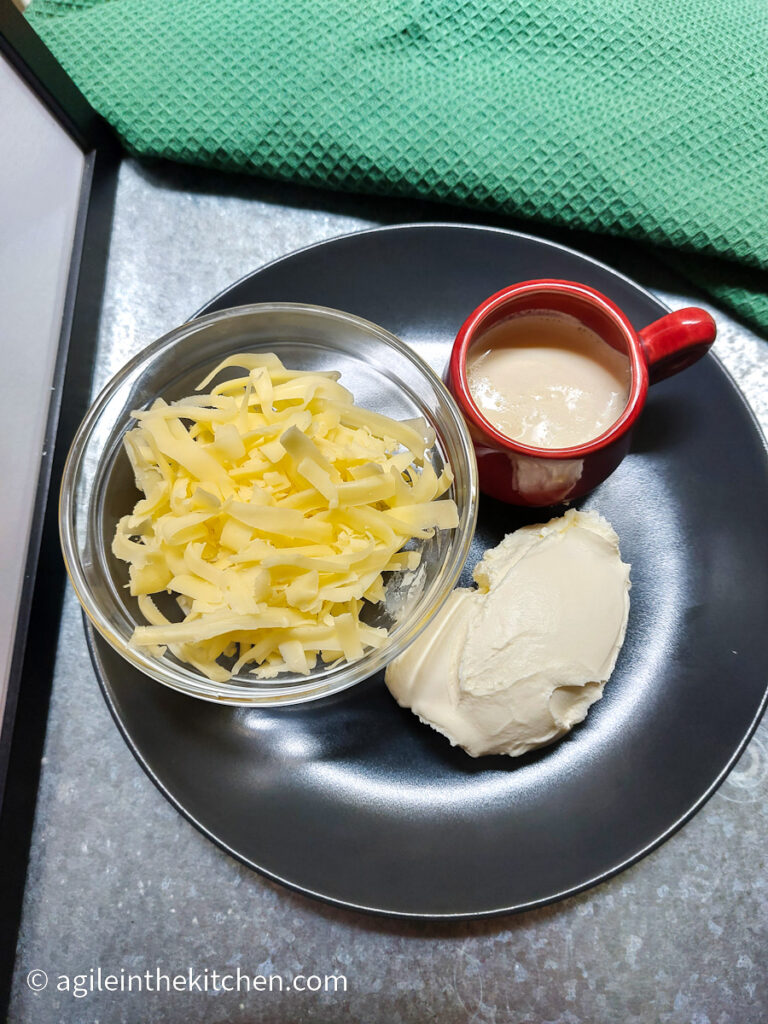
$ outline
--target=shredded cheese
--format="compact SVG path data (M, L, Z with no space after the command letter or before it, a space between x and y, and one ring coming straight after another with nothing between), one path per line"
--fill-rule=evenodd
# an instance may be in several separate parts
M166 650L217 682L243 671L268 680L285 671L307 675L318 662L355 661L386 641L386 629L369 626L360 617L365 604L385 599L385 572L417 569L420 552L402 550L411 538L424 538L459 525L455 501L444 496L453 482L449 465L437 474L431 458L435 435L424 420L397 421L354 405L353 395L338 382L339 374L290 370L273 354L249 353L226 358L196 389L208 389L223 370L235 368L247 374L222 380L209 391L169 404L159 398L150 408L132 413L137 425L125 435L124 444L142 498L118 524L112 547L113 555L129 564L129 589L147 623L136 628L131 642L160 655ZM182 618L170 620L152 597L165 591L174 597Z

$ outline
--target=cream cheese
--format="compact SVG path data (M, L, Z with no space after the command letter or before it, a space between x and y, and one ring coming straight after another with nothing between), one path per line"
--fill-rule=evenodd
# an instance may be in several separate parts
M516 756L555 741L584 719L590 706L601 697L624 639L629 609L629 566L621 561L617 535L608 522L596 513L570 510L562 517L516 531L486 553L474 572L477 589L456 589L439 614L419 638L387 668L386 682L396 701L473 756L500 753Z

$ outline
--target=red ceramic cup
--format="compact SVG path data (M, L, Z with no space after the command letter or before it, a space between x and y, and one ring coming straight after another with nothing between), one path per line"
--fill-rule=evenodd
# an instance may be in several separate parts
M577 282L541 279L515 284L492 295L473 311L462 326L453 345L447 382L467 421L476 450L481 490L486 494L516 505L545 506L581 497L600 483L617 467L629 448L632 429L645 403L648 386L692 365L708 351L716 336L716 323L706 311L692 306L665 316L637 332L622 311L602 293ZM630 360L631 382L629 399L621 415L610 428L590 442L569 448L543 449L520 443L499 432L482 414L469 391L466 369L467 355L471 346L483 333L511 315L528 311L555 311L575 317Z

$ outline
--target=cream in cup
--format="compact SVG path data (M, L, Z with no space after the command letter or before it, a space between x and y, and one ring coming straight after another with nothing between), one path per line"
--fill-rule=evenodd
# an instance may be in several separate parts
M473 399L485 418L507 437L525 444L542 448L565 448L590 441L604 432L620 415L627 403L631 381L629 358L603 341L598 334L573 316L548 310L532 310L510 316L479 336L467 354L467 380Z
M469 426L477 458L481 491L498 499L523 506L545 506L575 499L591 491L618 466L630 447L632 430L645 404L649 386L693 364L707 352L716 337L716 323L706 311L692 306L669 314L637 331L624 312L603 294L579 282L541 279L513 284L489 297L468 316L455 339L448 370L448 384ZM550 352L543 355L529 339L543 325L538 318L549 319ZM528 383L515 381L526 357L536 355ZM517 393L523 397L517 405L509 399ZM583 388L574 368L583 370ZM568 403L575 407L569 422Z

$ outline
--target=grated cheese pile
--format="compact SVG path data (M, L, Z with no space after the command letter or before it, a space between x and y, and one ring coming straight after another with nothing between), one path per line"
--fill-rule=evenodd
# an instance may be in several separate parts
M437 475L430 456L435 434L422 419L400 422L355 406L351 393L338 383L339 373L288 370L274 354L239 354L223 361L196 389L200 393L226 368L240 367L246 374L221 382L210 390L169 404L159 398L148 410L132 412L138 425L126 434L124 444L143 498L119 521L111 551L129 564L130 589L149 625L136 627L131 642L161 655L166 649L213 680L223 682L242 670L270 679L285 670L307 675L320 656L324 662L351 661L386 642L386 629L370 627L359 618L365 601L377 603L385 596L384 572L417 568L420 552L400 550L413 538L425 539L459 524L455 501L443 497L452 482L450 466ZM151 597L164 591L174 596L184 619L172 622Z

